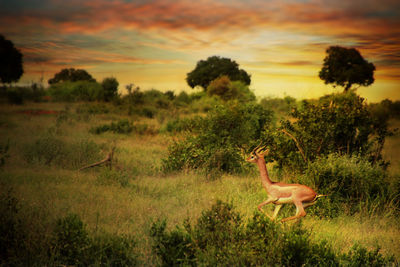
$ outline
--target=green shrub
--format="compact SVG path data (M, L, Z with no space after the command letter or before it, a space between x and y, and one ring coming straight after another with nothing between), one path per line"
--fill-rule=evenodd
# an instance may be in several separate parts
M169 232L166 231L166 220L162 221L158 221L152 224L150 231L150 235L153 239L154 243L152 248L155 253L161 258L162 266L168 266L187 265L192 261L194 252L192 248L192 241L190 238L189 234L184 231L180 228L176 228L176 229Z
M188 132L194 131L198 126L199 128L199 123L201 122L201 118L199 117L195 117L193 118L189 118L177 119L169 121L167 123L163 130L164 131L171 133Z
M85 226L78 216L74 214L70 214L64 218L58 220L55 227L53 235L52 246L52 252L55 256L55 260L64 264L73 265L85 265L89 247L91 241Z
M105 266L135 266L139 265L138 254L134 250L136 246L136 242L134 238L127 236L121 236L103 233L95 236L92 240L92 244L89 250L91 255L90 258L90 265Z
M373 165L365 158L358 156L351 156L345 155L331 154L326 157L321 158L309 164L303 176L300 176L300 182L311 185L313 188L317 188L319 193L328 195L327 197L319 200L320 204L315 207L312 212L325 216L334 217L338 215L340 210L347 210L342 206L345 205L350 208L350 212L354 212L356 208L360 208L360 203L365 203L362 205L378 206L383 207L383 205L394 197L390 192L387 173L382 167Z
M379 253L380 248L375 248L374 250L370 251L360 245L357 244L352 247L350 251L342 256L342 265L347 266L371 266L375 267L382 266L395 266L395 261L392 256L386 257Z
M256 100L254 93L249 90L248 85L241 81L231 81L227 75L223 75L210 82L206 90L207 94L211 96L215 95L219 97L225 101L236 99L242 102L247 102Z
M163 160L163 170L166 172L183 170L185 168L196 169L204 171L208 174L217 171L229 173L241 173L245 168L245 163L240 153L239 147L246 146L250 144L254 144L260 137L262 129L270 124L272 120L272 113L255 104L250 104L244 105L236 103L230 103L230 105L217 106L207 114L205 118L197 117L194 122L187 123L195 127L191 129L192 135L187 136L185 140L172 144L168 149L168 157Z
M2 190L0 190L0 258L0 265L6 264L5 263L14 261L18 262L18 256L23 254L23 252L25 249L25 243L26 233L22 219L19 215L20 207L17 199L13 195L12 190L3 190L6 188L1 183Z
M394 264L394 259L390 257L385 257L377 250L369 251L362 247L358 247L345 254L336 254L326 241L318 243L311 241L309 232L299 224L282 226L273 222L261 213L256 213L246 222L242 219L241 215L235 212L232 205L218 201L208 210L204 211L195 224L191 225L187 219L182 227L177 226L172 231L166 231L166 221L158 221L152 225L150 235L153 240L153 250L159 257L163 266L252 266L382 266Z
M104 98L104 89L99 83L91 81L78 81L74 82L66 81L68 82L56 83L51 85L48 90L48 93L54 101L70 101L68 102L77 101L102 101Z
M119 84L116 78L112 77L107 77L109 78L104 78L101 84L102 88L103 88L104 100L106 101L110 101L117 97L118 95L118 88Z
M107 124L94 127L92 127L89 131L94 134L100 134L105 132L110 131L114 133L126 134L131 133L134 128L132 123L128 120L127 119L123 119L116 122L111 122L111 124Z
M106 233L96 235L94 238L90 237L85 225L78 216L74 214L70 214L64 218L58 220L52 236L50 254L54 263L81 266L136 266L138 263L138 257L135 251L133 250L136 244L133 238L129 237L106 234Z
M281 122L281 126L277 129L267 129L264 134L265 143L269 145L271 149L271 159L277 162L280 168L286 167L293 170L302 171L306 168L308 163L313 161L320 157L333 153L346 154L350 155L355 154L367 157L371 162L378 163L382 163L382 151L385 138L391 134L388 128L387 118L383 117L377 117L371 113L367 105L362 98L352 91L344 93L334 94L325 96L315 101L309 101L303 100L301 108L294 108L291 114L291 118Z

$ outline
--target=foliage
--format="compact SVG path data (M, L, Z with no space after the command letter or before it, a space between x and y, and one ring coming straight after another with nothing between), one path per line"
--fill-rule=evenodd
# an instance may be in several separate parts
M164 171L172 171L181 170L185 168L196 169L200 169L210 173L214 171L220 171L228 173L238 173L244 170L244 161L241 156L238 148L253 143L260 138L261 132L267 125L271 123L273 114L269 111L256 104L248 104L244 105L236 103L229 105L222 105L218 106L209 112L205 118L196 117L196 122L192 124L197 126L192 129L193 135L188 135L186 139L180 142L176 142L169 147L168 157L163 160L163 167Z
M85 261L84 259L86 254L89 247L90 241L88 233L84 224L76 214L71 214L63 218L58 220L54 231L52 243L52 249L56 255L56 260L64 263L70 265L84 265Z
M375 70L375 66L363 58L357 49L353 48L346 48L338 46L331 46L326 51L327 55L324 60L323 66L318 76L327 84L332 84L344 87L345 92L349 90L353 84L357 84L361 86L370 86L374 81L373 74Z
M173 133L186 132L190 132L194 129L198 127L199 127L199 123L201 122L201 118L197 116L190 118L178 118L167 122L164 129L166 132Z
M110 122L112 123L93 127L89 131L94 134L100 134L105 132L110 131L114 133L127 134L131 132L134 128L133 124L128 120L127 119L123 119L116 122Z
M326 242L315 243L310 240L310 233L299 225L288 226L284 227L271 221L264 215L257 213L246 222L242 219L241 215L235 212L232 205L218 201L208 210L204 211L193 227L187 220L182 227L178 227L168 232L164 221L153 223L150 234L153 239L153 250L159 256L163 266L183 265L198 266L320 266L337 266L341 265L356 266L358 262L365 265L376 264L380 266L394 262L393 258L384 256L376 251L369 251L362 247L355 248L348 254L336 254Z
M115 98L118 94L118 86L119 84L116 78L112 77L108 77L110 78L104 78L101 84L104 91L104 100L106 101L110 101Z
M376 118L370 112L363 99L352 91L351 92L328 95L320 98L318 101L312 102L304 100L300 108L294 108L291 113L292 119L283 121L280 128L275 130L267 129L264 133L265 143L269 144L271 148L271 155L270 159L274 159L280 167L286 166L300 170L304 169L308 162L312 162L319 157L332 153L347 154L357 154L368 157L371 162L379 162L382 158L382 151L385 137L392 133L388 130L387 118Z
M25 235L23 222L18 215L20 208L17 199L13 195L12 190L4 190L0 190L0 256L0 265L2 265L8 260L12 261L18 258L18 252L24 249L24 241ZM3 184L1 185L3 189L5 189Z
M70 214L63 218L58 219L52 237L51 246L50 250L55 262L61 264L82 266L93 265L104 266L108 265L115 266L134 266L138 264L137 256L132 250L136 244L132 238L106 234L98 235L92 238L87 231L86 226L76 214Z
M15 48L13 43L9 40L5 39L4 35L0 35L0 59L1 57L0 64L0 82L4 84L7 83L17 82L23 74L23 56L21 52L16 48Z
M373 103L369 105L369 110L370 108L371 113L377 115L374 117L386 117L400 119L400 100L394 101L388 99L384 99L379 103Z
M54 77L48 80L48 83L51 85L57 83L70 81L69 82L85 81L92 82L96 82L96 81L86 70L80 69L69 68L65 68L60 71L60 72L56 73Z
M23 104L26 100L37 102L41 102L44 101L44 97L46 93L43 87L42 86L35 83L31 84L33 85L27 86L15 86L4 88L4 90L0 90L0 99L5 99L8 103L12 104L19 105Z
M236 99L243 102L255 101L255 96L243 82L239 81L232 82L228 76L224 75L212 81L207 88L207 94L211 96L215 95L219 96L222 100L226 101Z
M224 75L228 76L232 81L241 81L248 86L251 82L250 76L247 72L242 69L239 69L239 65L234 61L228 58L222 58L218 56L212 56L204 60L200 60L197 64L194 70L193 70L187 74L186 80L189 86L193 88L197 86L201 86L205 91L210 83L217 78Z
M384 257L379 251L379 247L375 248L374 250L370 251L358 244L355 244L348 253L342 256L343 261L343 265L348 266L372 266L376 267L381 266L391 266L389 265L395 266L393 257Z
M337 154L331 154L326 157L321 158L309 164L303 176L300 176L300 182L310 185L318 190L319 193L328 195L327 199L321 199L322 204L312 210L323 216L336 217L341 209L339 205L346 203L347 207L350 208L349 212L353 212L360 208L360 204L369 205L373 205L382 207L390 201L394 199L399 192L394 192L394 188L391 188L386 171L381 167L372 165L369 161L362 157L354 155L352 156L347 155L341 156Z
M13 195L12 190L0 191L0 265L9 266L60 266L64 265L85 266L135 266L139 264L137 252L135 250L136 242L131 236L121 236L113 234L99 233L93 236L89 234L87 227L76 214L70 214L64 217L60 218L54 223L54 227L43 222L43 220L37 221L29 214L23 211L19 202ZM48 234L44 233L42 229L53 228Z
M292 110L293 109L297 107L297 102L295 98L288 96L283 97L285 98L278 98L266 97L260 100L260 105L264 107L266 109L270 109L277 113L282 113L285 115L289 115Z
M73 82L67 81L66 82L53 84L49 87L48 92L52 99L56 101L65 101L69 102L78 101L100 101L104 100L104 92L103 88L99 83L91 81L77 81Z

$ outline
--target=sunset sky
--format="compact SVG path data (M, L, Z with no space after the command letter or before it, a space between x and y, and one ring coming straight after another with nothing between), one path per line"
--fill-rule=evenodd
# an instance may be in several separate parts
M163 91L191 91L185 80L187 73L194 69L197 62L214 55L231 58L252 76L251 88L258 97L288 95L298 98L318 97L328 93L342 91L324 83L317 77L327 48L332 45L357 48L365 58L376 66L375 83L368 87L359 87L358 93L372 103L384 99L400 100L400 0L232 0L151 0L0 0L0 33L13 42L23 54L25 73L21 79L21 83L39 82L41 77L46 81L63 68L83 68L99 81L106 77L116 77L120 84L119 92L123 93L126 84L133 83L144 90L153 88Z

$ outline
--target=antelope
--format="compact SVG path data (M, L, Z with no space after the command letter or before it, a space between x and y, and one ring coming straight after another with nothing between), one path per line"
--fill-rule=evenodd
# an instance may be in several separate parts
M268 199L258 205L258 209L261 213L263 206L271 203L275 205L275 209L272 216L266 215L273 221L275 220L283 204L288 204L293 203L296 207L296 215L282 219L281 222L297 219L306 216L305 208L315 204L318 198L326 195L318 195L314 190L307 186L300 184L288 184L280 182L272 182L269 177L264 157L269 151L269 150L264 147L257 146L246 160L248 162L256 163L259 169L262 184L268 195Z

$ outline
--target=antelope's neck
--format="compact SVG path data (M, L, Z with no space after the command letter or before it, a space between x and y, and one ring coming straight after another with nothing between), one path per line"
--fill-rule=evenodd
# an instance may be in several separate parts
M257 161L257 163L259 170L261 178L262 183L265 188L270 187L268 186L272 185L272 181L270 180L266 166L266 165L265 161L263 157L260 157Z

